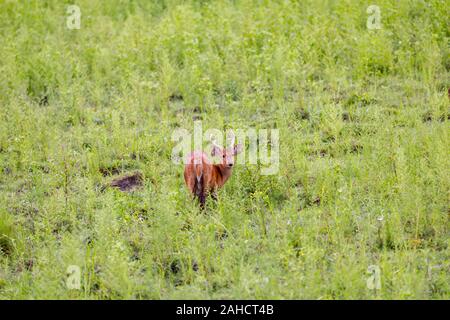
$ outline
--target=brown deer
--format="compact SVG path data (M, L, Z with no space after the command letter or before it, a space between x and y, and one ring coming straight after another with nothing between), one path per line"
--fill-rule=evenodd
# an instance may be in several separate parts
M234 164L234 156L241 152L243 148L242 144L234 144L235 138L234 134L229 148L222 148L216 144L215 139L211 136L211 140L213 147L211 152L211 156L220 156L222 160L219 164L213 164L205 153L200 151L195 151L188 156L187 163L185 166L184 175L185 182L190 192L193 194L194 198L197 197L200 203L200 207L203 209L205 205L206 197L210 194L213 199L217 199L217 190L224 185L231 175Z

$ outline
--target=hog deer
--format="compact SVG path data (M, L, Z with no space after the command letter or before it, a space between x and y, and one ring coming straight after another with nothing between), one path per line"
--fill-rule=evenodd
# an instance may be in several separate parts
M216 141L211 134L210 139L213 146L211 153L211 156L221 156L221 162L217 164L213 164L205 153L200 151L195 151L188 156L187 163L185 166L184 175L185 182L189 190L193 195L193 196L198 198L201 208L204 209L206 198L210 194L213 199L217 199L217 190L224 185L231 175L234 164L234 157L241 152L243 148L242 144L234 145L235 135L232 136L232 140L228 148L222 148L216 144Z

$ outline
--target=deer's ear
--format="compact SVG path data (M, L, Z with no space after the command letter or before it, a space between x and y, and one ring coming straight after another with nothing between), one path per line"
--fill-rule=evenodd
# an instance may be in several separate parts
M242 152L243 148L243 145L242 144L238 144L234 146L234 155L236 155Z
M211 156L215 156L220 154L221 153L221 149L219 147L215 146L214 145L211 151Z

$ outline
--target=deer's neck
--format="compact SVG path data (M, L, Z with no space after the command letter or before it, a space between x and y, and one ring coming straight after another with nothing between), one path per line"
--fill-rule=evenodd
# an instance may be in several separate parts
M228 167L222 164L216 164L218 165L214 165L214 167L218 176L217 182L219 187L223 186L228 179L231 175L232 171L232 168L228 168Z

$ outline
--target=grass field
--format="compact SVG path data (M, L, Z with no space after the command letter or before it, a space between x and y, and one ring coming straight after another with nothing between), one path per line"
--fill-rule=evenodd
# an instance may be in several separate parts
M137 1L0 1L0 298L5 299L345 299L450 299L449 102L447 91L450 86L449 14L448 1L336 1L314 0L300 1ZM177 127L193 130L194 120L202 120L203 128L235 128L278 129L280 134L280 163L277 175L261 175L260 165L238 164L228 183L220 190L217 202L209 201L203 213L191 199L183 182L183 166L171 162L172 134ZM143 174L142 186L128 193L108 186L113 179L136 172ZM67 5L76 4L81 10L81 29L69 29ZM368 5L380 6L381 29L367 29ZM73 268L79 268L80 289L68 287Z

